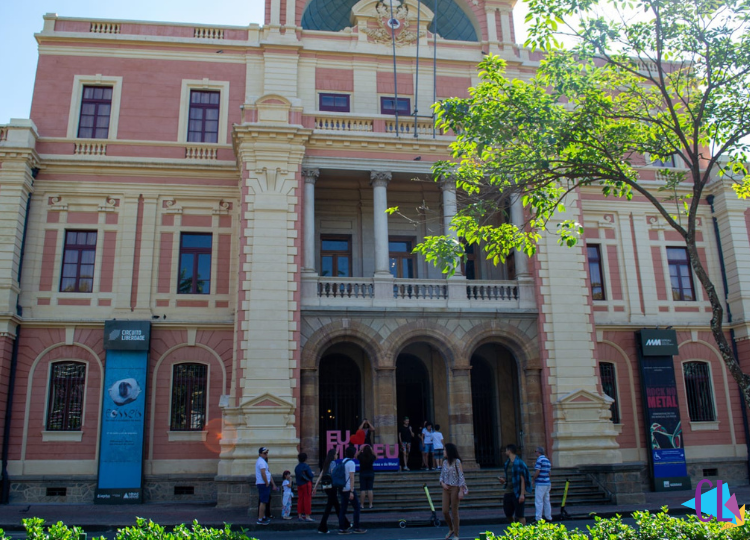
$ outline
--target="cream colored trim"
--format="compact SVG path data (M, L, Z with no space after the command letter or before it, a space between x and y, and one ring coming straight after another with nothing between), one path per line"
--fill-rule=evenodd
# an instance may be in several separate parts
M118 58L128 58L154 60L169 60L199 62L245 64L246 60L245 55L233 54L215 54L215 44L211 53L205 53L197 52L193 49L183 51L145 50L126 50L115 47L103 47L40 45L38 49L40 55L51 55L85 57ZM102 40L102 35L98 35L97 40ZM194 46L191 42L185 45ZM228 46L222 42L222 47ZM252 43L247 47L253 47Z
M150 474L157 475L161 474L178 475L182 474L186 475L203 474L216 474L218 470L218 459L179 459L175 460L152 460L146 461L146 474Z
M20 475L59 476L68 478L72 476L81 475L93 475L97 474L97 460L91 460L71 459L69 460L26 460L20 463L20 471L16 472L16 476ZM12 468L17 470L15 466Z
M122 87L122 77L104 76L98 74L96 75L75 75L73 85L69 115L67 135L67 139L77 139L77 135L79 122L83 89L84 85L103 86L111 86L113 90L111 106L109 130L107 139L96 139L96 141L111 140L116 140L118 126Z
M159 359L155 364L152 379L151 391L152 395L150 413L151 422L150 423L149 434L148 459L153 461L154 439L154 428L156 421L155 417L157 380L158 371L162 363L170 354L178 349L189 346L185 343L174 346L167 350ZM212 349L202 344L198 343L194 346L208 351L213 355L221 367L222 375L222 394L226 389L226 368L220 356ZM210 402L207 394L206 417L208 423L208 415ZM170 376L170 396L171 394L171 379L173 375L173 370ZM209 380L206 384L210 385L210 363L209 366ZM169 415L167 415L167 429L169 425ZM171 396L170 398L170 408L171 406ZM207 393L210 387L208 386Z
M719 421L714 421L712 422L690 422L690 426L692 431L718 431L720 423Z
M229 81L211 81L206 78L202 80L182 80L180 102L178 129L177 140L182 143L187 143L188 119L190 104L190 94L191 90L211 90L220 92L218 144L223 145L227 144L228 107L229 91ZM213 144L211 143L194 143L197 144Z
M631 405L633 413L636 446L636 450L640 450L642 447L640 421L639 416L637 413L637 397L633 373L633 366L626 352L618 345L611 341L603 340L602 343L606 343L616 349L622 356L626 364L628 370L629 392L630 390Z
M42 431L42 438L43 442L81 442L83 433L82 431Z
M55 349L64 346L64 343L57 343L41 351L32 364L28 375L26 393L26 399L24 411L24 419L21 452L21 460L22 465L20 474L32 474L25 469L26 457L26 452L28 440L29 422L29 412L31 404L34 375L37 365L46 354ZM101 375L100 381L99 396L103 395L104 374L102 362L96 353L88 346L78 343L73 343L73 345L81 348L88 352L96 361L99 367ZM96 440L99 441L100 435L100 422L98 422L96 429ZM94 462L98 461L99 451L99 445L96 443L95 458ZM85 421L85 409L82 421L82 425ZM46 384L49 385L49 375ZM82 359L75 359L79 361L86 361Z
M168 438L169 442L205 442L207 437L207 431L203 430L204 431L168 431Z

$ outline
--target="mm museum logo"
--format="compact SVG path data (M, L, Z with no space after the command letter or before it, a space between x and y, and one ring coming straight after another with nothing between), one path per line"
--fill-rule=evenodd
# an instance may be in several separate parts
M712 516L722 523L722 528L727 529L741 526L745 524L745 505L739 508L735 494L730 494L729 486L720 480L716 480L716 487L706 492L701 494L701 488L704 483L713 488L713 483L709 480L703 479L698 482L695 492L695 498L681 504L695 510L698 518L702 522L710 522ZM704 519L704 515L709 516Z

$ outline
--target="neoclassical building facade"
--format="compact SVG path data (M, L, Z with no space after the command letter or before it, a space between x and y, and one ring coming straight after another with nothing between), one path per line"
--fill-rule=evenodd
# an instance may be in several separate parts
M721 362L709 329L710 305L682 258L680 239L642 197L620 202L583 189L567 204L567 212L585 225L585 243L567 249L545 236L535 258L516 256L497 267L472 251L459 273L448 279L411 249L427 236L444 233L461 200L450 184L432 181L431 164L448 156L452 135L435 130L429 113L435 100L468 94L483 54L496 53L508 62L508 77L527 79L534 74L540 56L516 44L511 0L398 1L392 18L387 3L372 0L267 0L265 24L233 27L44 16L30 119L15 119L0 127L0 417L3 427L3 482L10 502L93 502L99 468L108 357L105 320L150 322L143 415L143 483L145 500L209 500L224 505L247 505L246 482L260 446L272 447L274 470L292 469L300 450L317 462L325 451L326 431L355 429L367 417L376 427L376 443L394 445L402 417L441 424L445 439L457 444L468 468L501 466L505 444L548 447L556 467L582 468L608 483L612 471L636 471L647 484L651 446L645 421L636 332L643 328L674 327L680 352L673 357L682 442L691 478L747 478L747 421L737 386ZM723 284L731 317L725 321L744 368L750 370L750 212L719 179L699 215L698 249L715 283ZM664 164L643 161L642 181L657 185ZM516 200L507 217L522 225L524 210Z

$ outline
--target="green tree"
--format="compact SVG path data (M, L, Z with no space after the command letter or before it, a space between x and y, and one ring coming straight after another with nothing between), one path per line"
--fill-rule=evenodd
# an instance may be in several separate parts
M562 214L566 197L580 189L600 189L605 196L629 199L636 193L648 200L663 218L683 238L693 270L712 305L711 330L726 365L750 404L750 377L742 372L722 327L724 312L720 296L699 258L696 246L696 214L710 181L730 182L740 198L750 197L750 176L746 167L750 121L750 3L746 0L529 0L529 46L545 53L535 76L527 81L506 78L504 60L490 55L479 65L481 81L467 99L448 99L435 106L439 126L459 134L452 146L452 159L435 165L435 177L453 179L466 200L451 226L469 244L480 244L494 264L505 260L513 248L532 256L542 233L558 234L560 243L573 247L581 237L582 225ZM463 248L449 237L428 237L416 250L451 274L463 255ZM520 197L530 218L522 229L495 218L507 208L511 197ZM640 180L639 169L648 159L669 162L676 158L680 167L663 169L656 182Z

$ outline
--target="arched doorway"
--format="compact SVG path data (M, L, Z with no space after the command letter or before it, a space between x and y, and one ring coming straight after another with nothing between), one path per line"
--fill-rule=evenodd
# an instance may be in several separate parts
M409 417L415 436L420 433L424 421L432 418L432 406L430 378L428 370L422 360L416 356L409 354L400 354L397 359L396 370L397 400L397 425L400 427L405 416ZM408 465L410 469L419 470L422 464L419 446L419 441L416 437L413 443Z
M354 432L360 424L362 416L362 379L360 370L356 363L348 356L341 354L331 354L321 359L319 370L319 414L320 422L319 426L320 458L322 462L326 454L326 431L348 431Z
M477 348L471 359L471 375L472 403L476 462L481 467L501 467L505 459L503 449L508 443L523 446L520 418L520 405L518 385L518 373L515 359L511 352L503 346L495 344L488 344Z

